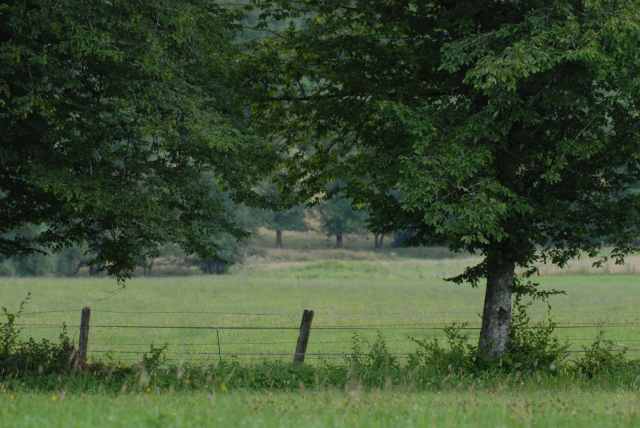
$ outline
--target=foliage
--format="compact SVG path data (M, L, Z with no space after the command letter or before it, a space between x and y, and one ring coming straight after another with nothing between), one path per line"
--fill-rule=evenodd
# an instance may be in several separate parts
M305 221L305 207L302 205L293 206L295 207L280 211L272 211L267 213L266 225L274 230L291 231L303 231L307 229Z
M0 255L12 256L85 243L95 256L94 265L124 279L134 268L138 260L156 252L159 245L169 242L180 243L189 253L207 246L200 238L209 236L212 223L235 234L235 228L225 224L219 200L212 200L200 177L206 172L214 183L240 198L250 197L252 178L269 160L267 147L257 157L238 94L234 71L239 12L226 10L213 0L115 2L109 1L29 1L0 3L0 144ZM37 236L7 235L28 224L41 228Z
M413 247L422 245L427 246L441 246L446 247L446 242L442 240L442 238L435 235L434 234L430 235L424 229L420 230L412 227L406 228L394 231L393 237L392 246L397 248L408 247Z
M23 364L19 367L4 365L4 381L9 385L16 383L31 390L57 390L70 387L85 391L89 388L110 391L194 391L203 390L225 392L232 389L273 390L298 390L306 388L386 389L397 387L421 390L440 390L445 388L478 386L491 388L512 384L520 387L526 379L573 384L583 381L601 382L614 377L631 387L636 384L639 366L637 361L628 360L623 353L610 353L608 345L598 339L589 347L585 356L575 362L559 361L557 367L534 364L523 365L514 360L509 364L487 366L478 361L475 346L469 344L461 325L453 325L446 330L447 342L445 347L436 340L414 340L419 347L408 355L407 363L402 363L389 349L381 334L370 345L358 336L354 336L352 350L342 362L321 361L313 364L297 365L281 361L264 361L248 363L232 359L200 364L185 362L176 364L168 362L165 355L166 346L158 347L153 346L144 354L141 363L127 366L114 362L89 364L81 374L68 371L71 346L66 338L67 348L44 342L38 343L30 339L14 347L28 357L29 364ZM622 384L611 384L618 389ZM17 361L4 359L4 363Z
M569 355L568 351L569 345L560 341L554 334L557 325L551 317L551 307L547 304L548 311L546 320L536 324L532 323L527 311L532 302L526 303L522 294L517 294L514 303L514 312L508 351L499 364L514 370L533 372L539 370L546 370L553 373L562 366Z
M276 247L283 248L283 231L303 231L307 230L307 225L305 221L305 206L301 204L296 204L290 200L289 195L282 192L274 182L265 182L260 187L259 192L262 202L263 207L258 209L253 210L254 214L260 218L260 223L266 227L276 231Z
M32 254L27 256L16 257L13 262L15 271L19 276L37 276L46 274L54 270L50 258L42 254Z
M487 286L498 291L487 296L510 295L509 283L517 266L528 269L537 262L550 262L561 266L584 251L593 256L604 243L614 247L612 257L619 261L633 250L640 227L640 196L632 190L640 178L640 60L635 47L640 43L640 3L636 0L616 2L532 1L457 2L304 0L256 0L264 28L274 21L290 22L288 29L258 43L260 53L247 60L257 91L256 113L265 120L264 130L278 141L287 141L290 149L282 156L292 187L307 195L318 193L326 182L340 177L346 184L348 195L363 205L375 195L376 202L391 194L400 194L399 200L378 204L387 219L396 219L401 228L412 225L447 242L453 249L483 254L487 260L456 278L475 285L482 279L490 279ZM489 318L480 343L485 344L506 337L487 327L504 321ZM483 354L497 356L506 349L498 342ZM509 324L511 307L505 307L504 323ZM485 311L491 317L497 317L498 311Z
M248 231L255 229L255 222L251 217L248 207L235 202L229 193L210 185L210 197L218 203L221 208L218 218L203 220L204 228L196 231L203 234L200 238L201 244L192 248L197 257L196 262L200 267L201 271L207 274L224 274L234 264L241 261L243 255L242 251L246 243L246 239L249 235Z
M267 182L260 185L259 192L263 205L267 208L263 209L262 218L263 225L274 230L288 231L301 231L306 230L305 217L305 209L303 205L295 204L290 200L289 196L282 192L274 182Z
M462 333L467 324L452 324L446 328L444 332L446 337L447 347L442 346L437 338L430 340L412 339L418 346L417 350L409 356L408 367L417 371L421 368L428 368L424 374L428 377L437 374L447 373L452 374L463 374L471 372L476 368L476 348L468 343L468 336Z
M0 260L0 277L7 276L13 276L15 273L15 269L12 263L8 260Z
M76 276L82 266L89 261L82 248L78 246L73 246L62 249L57 255L56 268L56 273L66 276Z
M167 349L167 345L162 346L158 347L151 345L149 351L142 355L142 365L145 370L152 372L158 370L161 366L165 364L166 360L166 356L164 354Z
M583 347L584 354L575 362L576 371L581 375L591 378L599 374L606 374L611 375L624 369L629 366L629 362L626 356L626 348L617 346L613 341L604 339L604 332L601 331L591 345Z
M366 212L354 208L352 200L339 194L337 194L319 204L317 209L320 218L321 228L328 236L336 236L338 240L337 243L340 247L343 234L360 232L366 230Z
M224 383L229 389L256 388L297 388L302 380L306 387L368 388L370 384L358 380L362 376L376 381L380 388L388 388L387 378L400 389L437 389L459 384L492 387L513 381L515 386L540 378L570 386L606 384L608 389L637 388L639 371L636 353L626 353L626 364L615 369L598 371L592 379L576 370L574 363L582 358L583 353L573 353L553 369L550 364L528 363L525 354L511 361L525 361L517 366L505 357L501 365L478 364L474 352L477 344L468 340L477 334L477 315L473 308L478 291L461 288L455 295L443 289L442 272L455 270L461 263L455 261L395 262L378 258L367 263L360 261L328 261L323 264L296 265L281 269L261 269L212 281L201 278L184 278L177 288L172 280L140 279L117 295L100 302L100 324L121 324L126 321L119 312L133 312L128 319L134 322L140 311L139 302L154 301L153 306L145 309L161 313L144 315L147 324L163 325L171 321L166 312L210 311L210 304L202 296L214 294L218 309L238 315L224 317L230 325L252 325L251 313L283 313L283 308L298 308L300 284L316 284L304 292L312 301L334 308L329 312L319 312L321 325L341 325L349 320L375 320L384 334L386 352L371 357L370 362L395 360L401 369L373 371L368 361L360 365L365 371L357 371L348 360L328 358L326 369L322 360L308 358L304 372L294 372L289 365L290 357L265 362L227 356L236 352L292 354L295 337L283 341L282 331L245 331L221 338L224 366L214 378L211 366L218 364L218 355L212 355L205 361L195 361L187 354L185 361L167 360L158 372L163 382L159 388L163 391L191 388L204 391ZM545 289L564 285L571 290L571 299L557 299L553 311L570 325L605 316L613 324L625 323L639 289L637 278L629 275L589 275L573 276L565 274L542 278ZM128 390L136 389L142 362L130 366L91 352L99 348L93 342L107 345L105 349L127 349L120 345L131 343L129 329L92 330L89 348L91 364L82 376L41 375L42 387L36 379L27 381L34 387L53 391L69 388L76 382L91 384L94 390L120 391L125 382ZM3 285L3 303L10 308L18 305L25 286L35 292L32 301L34 312L80 306L82 295L103 296L109 280L69 280L56 278L7 281ZM427 339L436 332L406 330L402 328L385 330L385 324L402 325L426 322L434 315L455 308L455 318L469 321L472 330L461 324L447 330L447 335L456 339L440 340L437 351L419 359L420 363L410 366L406 361L425 349L406 338L409 333ZM337 330L314 334L312 329L310 352L355 354L365 361L376 340L374 331L362 330L359 350L342 344L349 333ZM211 352L211 340L202 340L203 330L164 330L162 342L204 344L185 349L178 345L171 346L167 352ZM26 315L20 320L61 324L65 320L77 321L78 312ZM616 341L631 342L637 339L636 330L614 328ZM583 311L575 311L576 302L603 302L604 308L593 308L587 319ZM193 378L188 385L167 367L182 367L183 374L193 364ZM172 315L184 325L200 324L201 314ZM576 336L576 330L554 330L559 337ZM43 334L40 330L21 326L23 338L32 333ZM585 339L598 330L578 330ZM531 323L528 328L535 335L539 324ZM51 341L57 332L47 330ZM519 333L526 345L527 335ZM602 349L617 349L609 346L603 344ZM62 308L54 302L66 302ZM545 358L534 353L538 361Z
M398 359L390 352L382 334L379 332L377 337L370 345L368 350L364 353L362 348L366 344L357 334L353 338L352 352L345 357L349 368L349 376L354 380L368 386L375 386L382 387L398 378L401 369Z
M22 301L17 312L12 313L2 306L2 311L6 321L0 325L0 378L23 376L27 376L31 374L54 373L66 373L72 368L75 354L73 346L64 325L60 334L58 344L45 339L38 341L32 338L24 339L19 336L21 332L16 323L23 311L30 298L28 294L26 299Z

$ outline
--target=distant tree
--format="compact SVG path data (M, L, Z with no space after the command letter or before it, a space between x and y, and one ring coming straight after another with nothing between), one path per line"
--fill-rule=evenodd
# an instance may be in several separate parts
M227 273L229 269L241 259L241 250L243 247L242 241L238 240L237 237L227 233L221 233L211 237L212 243L217 250L207 257L199 257L198 262L201 271L206 274L214 274L218 275Z
M6 259L7 263L11 265L10 273L20 276L36 276L54 273L54 265L52 260L48 255L43 252L34 252L29 254L19 254ZM4 235L8 239L22 239L31 240L40 233L42 228L32 225L27 225L22 227Z
M317 209L320 217L321 227L324 232L329 236L336 236L336 248L343 248L344 244L344 234L360 232L366 230L366 221L367 215L365 211L354 209L350 198L337 194L319 204Z
M396 192L379 193L375 191L369 191L367 196L363 198L363 195L359 195L363 201L368 213L367 222L367 228L374 236L374 249L383 249L385 236L391 233L399 227L400 223L397 217L397 208L399 196Z
M305 221L305 207L301 205L298 205L286 210L280 211L269 211L267 214L267 225L271 228L276 231L276 246L279 248L283 248L283 231L303 231L307 229Z
M71 246L63 249L57 254L56 267L56 273L60 275L69 276L76 276L84 265L91 259L87 257L84 249L79 246Z
M238 14L225 9L215 0L148 0L134 1L31 0L0 3L0 212L0 257L27 255L86 243L95 258L91 264L124 279L142 258L152 255L162 243L175 242L186 248L205 250L207 229L224 227L223 209L200 184L202 173L212 171L216 183L238 198L251 197L250 185L269 155L265 147L258 157L249 133L233 67L237 53ZM9 233L26 225L39 225L41 232L32 238ZM229 226L229 234L238 230Z
M532 281L517 277L516 270L533 274L538 263L549 262L561 266L583 253L596 256L605 243L613 248L612 256L619 261L638 248L633 244L640 232L640 196L630 191L640 178L640 26L640 1L529 1L303 0L256 0L265 21L304 21L260 42L263 49L251 56L258 110L275 141L288 141L291 185L308 194L321 191L326 182L341 176L358 204L365 202L372 189L381 194L400 190L397 218L409 218L421 236L433 232L454 250L482 254L483 262L451 280L477 286L483 279L486 286L478 355L481 361L497 361L510 351L513 293L539 294Z
M231 194L215 184L213 177L205 175L201 184L204 188L208 188L209 198L220 208L215 217L198 222L192 232L200 235L199 240L191 240L200 244L188 248L187 253L195 254L197 263L202 271L207 274L221 274L227 272L231 266L241 261L247 238L252 230L256 227L257 223L252 217L247 207L234 201Z
M40 276L53 273L54 267L51 259L44 254L35 253L26 255L18 256L12 259L15 275L22 276Z
M278 249L283 247L283 231L303 231L307 229L305 221L305 206L298 204L294 204L294 200L280 190L276 184L271 181L266 181L259 186L258 194L260 195L261 203L263 208L260 210L255 210L256 216L260 218L261 225L276 231L276 238L275 242Z

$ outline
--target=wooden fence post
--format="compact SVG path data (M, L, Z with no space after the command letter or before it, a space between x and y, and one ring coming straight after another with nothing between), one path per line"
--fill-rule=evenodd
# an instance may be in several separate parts
M217 343L218 351L219 361L222 362L222 354L220 336L220 330L218 329L216 329Z
M299 331L299 335L293 360L293 364L301 364L304 362L306 350L310 334L310 331L314 313L312 310L308 310L304 309L303 313Z
M81 314L81 319L79 337L79 345L77 361L77 368L83 368L86 366L87 358L87 354L89 335L89 330L91 310L89 307L83 307Z

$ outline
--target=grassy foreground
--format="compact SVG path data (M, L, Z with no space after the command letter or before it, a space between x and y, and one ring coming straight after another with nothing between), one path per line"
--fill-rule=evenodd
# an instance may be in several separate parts
M384 391L363 392L359 390L288 393L179 393L120 395L8 394L0 394L0 426L13 427L194 427L213 426L236 427L472 427L637 427L640 423L640 394L634 392L596 391L575 389L550 391L524 388L515 390L509 389L415 393Z
M76 339L80 308L85 305L93 307L89 354L92 362L111 358L127 364L139 360L151 343L169 345L167 355L173 363L215 363L219 359L216 331L204 329L135 329L98 327L106 325L207 326L286 326L295 330L220 330L223 358L253 365L248 353L284 354L257 358L290 360L302 308L316 310L308 353L350 352L354 332L347 327L367 326L373 329L357 331L362 338L373 340L380 330L391 352L413 352L416 346L408 337L429 338L442 334L423 327L456 321L478 326L483 290L454 286L443 281L476 260L468 258L442 259L418 259L415 254L373 253L355 249L344 254L329 252L325 260L317 260L316 254L273 252L268 259L251 263L229 275L214 277L137 278L120 290L112 280L83 278L0 278L0 305L14 311L28 291L33 295L22 319L24 336L56 338L64 321L68 324L71 337ZM223 388L219 382L191 388L155 387L120 390L89 380L89 387L72 379L52 378L48 387L39 376L33 379L34 384L0 381L0 427L199 427L204 426L275 427L640 427L640 378L634 370L596 380L563 376L541 380L511 378L507 383L495 378L479 382L442 378L438 387L414 390L407 385L372 390L349 384L344 387L261 389ZM538 278L543 287L566 290L567 295L552 298L554 318L561 324L618 323L621 327L607 328L607 337L630 349L629 357L640 356L640 279L634 268L610 273L575 270L568 272L550 271ZM558 329L557 334L578 351L596 337L599 328ZM531 309L534 320L544 317L546 307L539 305ZM345 330L321 330L328 326L343 326ZM476 331L469 331L470 341L476 341ZM311 358L306 362L314 367L317 361Z

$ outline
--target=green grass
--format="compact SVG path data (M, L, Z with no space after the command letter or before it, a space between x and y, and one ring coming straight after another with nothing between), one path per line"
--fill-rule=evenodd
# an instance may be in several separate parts
M637 427L640 423L639 394L635 392L583 390L576 388L549 390L524 388L518 389L502 389L478 391L455 391L416 393L385 391L362 392L356 389L349 391L325 391L290 393L260 393L236 392L228 394L218 393L161 393L108 395L31 394L0 393L0 426L13 427L196 427L211 426L234 427L437 427L587 427Z
M484 290L451 285L442 278L458 273L475 259L418 259L410 256L356 249L338 253L316 248L296 255L290 249L236 269L232 275L133 279L122 289L109 279L13 278L0 280L0 304L13 311L28 292L33 295L21 322L61 325L64 321L75 338L82 305L92 306L90 358L99 361L107 356L99 350L125 351L112 354L116 360L137 361L149 344L169 343L169 358L198 362L217 361L217 333L211 330L135 329L103 329L96 326L132 324L157 325L297 327L303 308L316 310L308 353L349 352L354 331L321 330L327 326L378 326L393 353L414 351L415 347L407 337L435 337L442 333L408 327L459 321L478 326ZM367 392L353 384L344 389L286 392L233 390L224 394L218 384L190 391L166 389L119 393L99 385L73 387L75 380L56 379L52 387L8 387L0 382L0 427L189 427L212 426L276 427L422 427L631 427L640 425L640 381L632 376L623 381L613 377L598 382L560 377L556 380L491 381L450 383L436 389L418 392L391 387ZM553 315L559 323L640 322L640 275L581 274L551 271L555 274L538 277L544 288L564 289L568 295L553 297ZM221 345L226 359L242 353L284 353L288 361L296 343L296 330L275 331L221 330ZM608 337L633 349L640 348L640 328L610 328ZM598 328L557 331L577 349L595 338ZM24 335L55 338L60 329L32 327L24 327ZM531 310L535 319L542 319L546 307L538 305ZM376 329L358 332L366 339L374 339ZM303 261L320 255L319 251L327 251L322 260ZM236 357L248 365L246 357Z
M170 358L194 360L218 359L217 331L199 330L97 328L98 325L209 326L287 327L295 329L279 331L220 330L222 352L227 356L258 353L288 354L293 353L301 311L305 308L316 310L308 353L338 353L350 350L354 330L323 330L318 327L339 326L366 326L374 329L357 332L366 339L376 337L378 327L394 352L405 353L415 348L409 337L428 338L442 335L438 331L419 329L425 325L465 322L472 326L479 326L483 290L453 285L441 279L461 271L471 259L444 259L440 260L388 259L362 261L328 260L306 263L251 264L231 275L133 279L121 290L112 280L81 278L2 279L0 286L2 305L15 310L28 291L33 295L21 322L60 325L67 322L71 336L76 336L81 306L92 306L90 356L93 360L104 358L104 351L114 351L113 357L120 360L140 359L138 353L149 349L149 344L169 344ZM538 277L544 287L566 290L567 295L552 298L554 319L560 323L615 323L640 321L640 276L595 274L587 275L564 274ZM633 354L640 345L640 329L631 327L608 329L607 337L627 346ZM597 335L598 328L559 330L557 334L571 341L573 349L579 349ZM36 337L57 337L60 328L24 327L24 333ZM542 304L532 308L533 319L543 319L546 309ZM470 331L470 340L475 340L475 331Z

